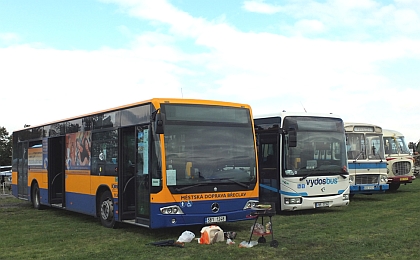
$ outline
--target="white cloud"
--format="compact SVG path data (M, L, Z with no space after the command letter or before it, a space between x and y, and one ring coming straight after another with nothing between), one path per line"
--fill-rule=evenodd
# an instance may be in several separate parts
M272 10L297 17L294 29L299 29L301 36L288 36L264 32L245 33L221 20L206 20L191 15L163 1L114 0L109 2L117 3L130 15L154 24L156 30L134 35L130 28L122 26L121 30L132 36L133 42L129 49L104 49L93 51L61 51L39 46L23 45L0 49L0 71L5 74L0 79L0 85L6 86L6 94L1 97L0 108L19 106L25 111L22 115L8 114L6 119L17 125L40 123L159 96L218 99L252 104L255 114L270 111L293 110L303 111L303 106L310 112L333 112L342 116L345 120L377 123L414 137L414 131L406 131L401 113L411 119L418 109L415 104L403 101L419 93L402 89L405 82L400 82L397 89L386 74L382 74L382 69L386 67L392 70L395 61L408 57L420 61L420 41L409 37L398 37L376 41L316 39L305 38L306 32L325 32L335 26L341 28L364 26L369 22L374 26L388 23L387 19L398 16L398 6L382 6L378 8L373 1L328 1L324 4L309 1L305 9L298 5L289 5L271 9L264 2L246 1L249 11L255 2ZM182 46L182 41L188 41L199 50L193 51ZM416 20L416 16L409 12L402 25ZM386 95L397 91L398 103ZM11 96L15 97L20 101L11 103ZM411 75L412 82L420 75ZM264 10L254 6L252 10ZM42 116L38 111L46 111ZM72 109L64 109L63 105Z
M326 31L326 29L324 25L321 21L316 20L312 20L304 19L299 21L295 24L295 28L300 32L303 32L304 34L321 33Z
M281 7L265 3L262 1L244 1L243 6L244 9L250 12L260 13L265 14L274 14L279 12L283 9Z
M7 45L14 44L20 41L21 39L19 35L15 33L10 33L10 32L8 33L0 33L0 47L2 44Z
M25 124L38 124L134 102L144 100L156 96L169 96L180 97L178 73L182 73L179 68L163 60L142 58L157 50L146 48L139 50L116 50L106 49L95 51L64 51L49 49L37 49L26 45L0 49L0 70L2 74L0 85L4 86L0 106L3 112L13 107L13 113L7 113L2 115L4 122L13 122L11 128L15 128ZM17 117L16 113L23 112L22 116Z

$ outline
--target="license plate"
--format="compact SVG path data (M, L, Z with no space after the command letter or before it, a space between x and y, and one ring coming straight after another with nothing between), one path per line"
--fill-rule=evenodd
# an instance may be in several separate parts
M409 179L407 178L400 178L400 181L407 181Z
M366 190L372 190L376 188L373 186L364 186L363 189Z
M206 223L211 223L222 222L226 222L226 216L219 216L215 217L207 217L205 220Z
M316 208L323 207L328 207L329 206L329 202L316 202L315 205Z

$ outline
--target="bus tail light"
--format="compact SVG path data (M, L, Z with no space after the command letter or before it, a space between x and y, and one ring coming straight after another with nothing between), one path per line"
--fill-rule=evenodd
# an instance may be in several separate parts
M169 206L160 208L160 212L165 215L172 214L178 215L183 214L184 214L182 210L179 206L173 205L175 206Z

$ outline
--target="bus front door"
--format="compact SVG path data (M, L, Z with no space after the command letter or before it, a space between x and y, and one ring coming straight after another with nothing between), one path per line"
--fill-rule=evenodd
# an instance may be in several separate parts
M148 126L143 127L139 126L137 127L128 127L121 130L121 147L120 152L122 160L121 165L119 188L120 192L120 205L122 205L122 212L121 220L131 220L135 219L136 223L147 226L149 225L149 212L150 196L148 172Z
M280 136L278 132L272 132L268 133L262 133L258 135L259 139L259 163L260 185L260 201L265 202L275 203L277 211L280 211L281 207L280 202L280 176L279 153L279 148Z

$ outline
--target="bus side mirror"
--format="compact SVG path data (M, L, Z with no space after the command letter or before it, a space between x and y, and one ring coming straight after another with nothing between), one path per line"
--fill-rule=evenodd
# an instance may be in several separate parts
M162 113L157 113L155 119L154 123L155 129L155 133L158 134L163 134L164 132L164 125Z
M290 128L292 129L289 129L288 134L288 146L291 147L296 147L297 145L297 133L295 129L294 128Z

